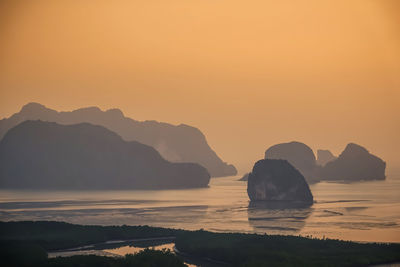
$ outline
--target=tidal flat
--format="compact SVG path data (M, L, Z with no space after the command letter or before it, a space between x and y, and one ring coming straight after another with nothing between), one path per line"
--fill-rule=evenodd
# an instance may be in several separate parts
M217 232L257 233L262 234L297 235L365 242L400 242L400 173L389 170L387 180L349 183L322 182L310 185L316 203L309 207L292 207L260 205L249 202L246 190L246 181L238 181L239 176L212 179L208 188L176 190L156 190L60 191L0 190L0 221L43 220L53 220L85 225L145 225L190 230L202 229Z

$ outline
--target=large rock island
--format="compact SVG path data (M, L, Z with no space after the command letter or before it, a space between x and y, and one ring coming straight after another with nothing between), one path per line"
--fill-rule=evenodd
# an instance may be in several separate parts
M155 189L201 187L206 187L209 182L210 176L206 169L197 163L171 163L162 158L158 152L153 148L135 141L126 142L117 134L101 126L95 126L87 123L65 126L53 122L31 121L25 121L8 131L0 143L0 188L71 189Z
M198 163L206 168L212 177L236 175L237 172L235 167L222 161L214 151L210 148L204 135L200 130L191 126L183 124L177 125L153 121L137 121L127 117L118 109L112 109L103 111L96 107L83 108L69 112L58 112L37 103L29 103L22 108L20 112L16 113L9 118L0 120L0 139L4 136L7 131L13 127L26 120L38 120L54 122L66 125L75 124L85 122L106 127L108 129L118 134L126 141L136 141L153 147L167 160L173 162L191 162Z
M323 180L338 180L349 181L372 180L381 180L385 179L385 173L386 163L381 159L374 155L370 154L368 150L361 146L350 142L346 147L344 151L340 154L338 158L327 163L324 167L320 169L319 177Z
M265 153L265 159L281 159L286 160L298 170L300 171L302 175L306 178L308 182L315 182L316 178L315 176L317 167L316 160L314 153L311 148L303 143L292 141L294 142L276 144L267 149Z
M306 181L302 174L287 161L285 160L275 160L265 159L256 162L251 173L249 174L247 191L251 201L292 201L301 202L309 204L313 204L313 196Z

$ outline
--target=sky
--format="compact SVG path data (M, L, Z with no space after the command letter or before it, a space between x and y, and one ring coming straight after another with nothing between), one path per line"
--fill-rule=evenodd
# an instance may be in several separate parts
M359 143L388 162L388 167L400 165L400 4L399 0L284 0L278 1L256 0L150 0L142 1L114 0L57 0L0 0L0 118L11 116L28 102L38 102L57 110L69 110L89 106L97 106L103 109L120 108L126 116L139 120L156 120L177 124L184 123L198 127L206 136L209 143L222 159L237 166L240 172L246 172L257 160L262 158L266 149L273 144L295 140L306 143L315 151L320 148L329 149L337 156L349 142Z

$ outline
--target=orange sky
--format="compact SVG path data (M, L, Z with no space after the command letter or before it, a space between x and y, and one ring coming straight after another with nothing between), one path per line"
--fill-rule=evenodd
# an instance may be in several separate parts
M119 107L126 115L139 120L152 119L174 123L185 123L199 127L222 158L236 165L241 173L251 166L255 160L262 157L266 148L274 143L296 140L309 144L313 149L326 148L338 154L349 141L357 142L383 158L391 165L400 163L400 0L271 1L261 0L234 1L230 0L111 1L75 0L42 1L2 0L0 4L0 117L6 117L19 110L24 103L35 101L58 110L66 110L95 105L104 109Z

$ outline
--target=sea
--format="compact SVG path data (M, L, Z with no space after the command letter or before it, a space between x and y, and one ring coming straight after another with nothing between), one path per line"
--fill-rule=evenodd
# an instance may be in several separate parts
M239 181L239 176L212 178L208 188L175 190L77 191L66 191L0 190L0 221L43 220L62 221L76 224L93 225L145 225L192 230L202 229L217 232L232 232L289 235L346 240L361 242L400 242L400 171L390 171L385 181L374 181L349 183L337 182L322 182L310 185L314 198L314 204L309 207L255 204L250 202L247 193L247 181Z

